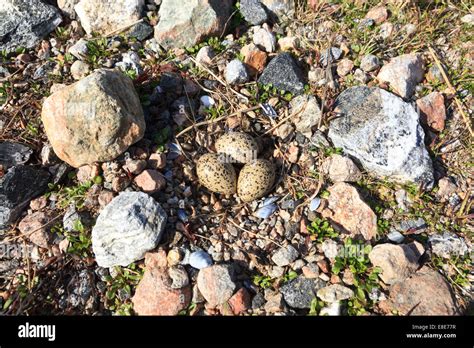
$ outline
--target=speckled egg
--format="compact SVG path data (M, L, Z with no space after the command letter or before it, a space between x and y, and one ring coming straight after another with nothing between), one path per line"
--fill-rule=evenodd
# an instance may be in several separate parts
M201 156L197 162L197 175L201 184L210 190L214 192L225 194L232 194L236 192L236 174L232 164L222 161L222 154L209 153Z
M222 135L216 142L216 148L217 152L225 154L228 156L228 163L248 163L257 158L258 152L258 146L256 141L253 137L246 133L242 132L232 132Z
M259 159L245 165L240 172L237 185L237 192L239 197L245 202L249 202L262 197L269 192L273 185L275 178L275 169L273 165L270 161L263 159Z

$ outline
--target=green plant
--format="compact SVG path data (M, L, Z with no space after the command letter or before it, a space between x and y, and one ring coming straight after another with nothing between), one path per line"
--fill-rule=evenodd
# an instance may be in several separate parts
M74 220L72 231L68 231L63 228L62 224L59 223L52 227L51 232L63 236L67 239L69 243L67 251L68 253L83 257L87 257L90 256L91 252L90 248L92 243L90 231L86 229L82 222L79 220Z
M88 55L87 58L88 63L91 64L92 68L98 68L100 58L107 57L111 54L107 49L107 38L97 38L87 42Z
M164 152L165 148L165 146L167 143L171 134L171 130L169 126L166 126L155 133L153 137L154 142L158 145L158 152Z
M191 302L187 308L182 310L177 314L181 316L186 316L190 314L197 306L198 305L194 302Z
M102 183L102 179L100 176L96 176L93 180L90 180L71 187L63 187L52 184L48 184L49 190L46 194L48 198L51 194L56 193L58 197L58 206L61 208L65 208L73 204L77 208L82 208L87 191L91 188L94 183L98 184Z
M210 108L206 108L207 118L207 119L212 120L213 120L224 115L224 107L221 105L217 106L211 107Z
M129 300L132 294L132 288L136 287L143 276L143 269L138 267L134 262L127 267L121 267L117 266L114 268L117 273L116 277L108 276L105 279L107 286L106 295L105 293L106 300L105 304L107 309L114 311L116 315L132 315L133 304Z
M343 250L336 256L334 264L331 271L337 275L344 269L349 269L353 276L353 284L355 288L355 296L347 301L349 315L360 315L366 313L366 309L372 307L373 304L369 295L375 289L379 288L378 275L381 271L378 267L372 268L368 255L372 249L372 245L366 245L361 241L353 241L350 237L345 241Z
M338 234L331 225L329 221L321 218L315 218L308 227L308 232L314 237L317 242L321 243L326 239L330 238L330 239L338 237Z
M290 271L284 275L281 282L286 283L298 277L298 274L294 271Z
M314 298L313 298L310 305L310 309L308 315L311 316L315 316L319 314L321 309L322 309L324 304L321 300L320 302L316 297Z
M343 149L341 148L326 147L324 150L324 153L326 157L328 157L334 154L342 155L343 153Z
M258 286L264 289L268 288L272 286L272 281L271 277L267 276L259 275L257 275L253 277L253 283Z

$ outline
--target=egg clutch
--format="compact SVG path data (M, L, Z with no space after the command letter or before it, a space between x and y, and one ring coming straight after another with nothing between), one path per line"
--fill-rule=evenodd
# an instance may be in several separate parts
M197 175L201 184L211 191L227 195L237 193L240 198L245 202L250 202L266 195L271 189L275 180L275 168L271 161L263 159L258 159L259 149L256 140L248 134L243 132L231 132L223 135L216 142L216 149L217 153L210 153L202 155L197 162ZM243 165L238 175L238 177L234 165Z

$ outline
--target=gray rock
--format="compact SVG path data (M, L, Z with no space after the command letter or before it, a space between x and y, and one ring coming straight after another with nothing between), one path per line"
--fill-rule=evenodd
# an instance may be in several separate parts
M227 66L225 72L225 78L227 82L228 83L232 85L233 84L242 84L247 82L249 78L249 76L247 70L245 66L240 60L236 59L233 59Z
M290 103L292 109L292 113L296 116L292 118L293 123L295 124L296 130L300 132L308 138L311 138L312 132L312 127L317 126L321 118L322 113L317 100L315 96L309 95L302 95L294 98Z
M415 91L416 85L423 80L424 76L423 60L420 55L414 54L406 54L391 59L391 61L383 66L377 75L377 79L381 82L387 82L396 93L403 98L410 98Z
M417 218L419 219L404 220L397 224L396 228L402 232L405 232L410 231L410 233L413 233L418 234L424 232L428 226L423 218Z
M312 300L316 297L316 291L324 285L323 281L318 280L308 279L302 276L299 276L282 286L280 290L286 303L291 307L301 309L310 308Z
M74 6L81 0L57 0L57 2L58 6L65 15L72 19L76 19L76 14L74 8Z
M387 177L400 182L412 182L423 184L430 189L433 184L433 170L432 163L424 144L424 132L419 123L419 117L412 105L406 103L400 98L380 88L360 86L347 89L337 98L335 111L342 116L331 121L328 136L336 147L341 147L345 153L358 160L363 167L371 174L378 177Z
M329 49L327 49L322 52L320 60L321 64L325 67L326 66L330 63L333 63L340 58L341 58L342 54L343 53L341 49L337 47L332 47Z
M75 44L68 48L68 53L69 53L75 57L80 60L82 60L86 58L88 54L88 41L82 38L75 43Z
M32 199L40 195L46 191L50 176L47 172L35 168L31 166L20 165L10 168L0 180L0 231L7 228L8 224L13 222Z
M190 47L200 42L205 38L209 36L219 36L223 34L223 31L232 11L232 0L183 0L179 1L171 0L163 0L159 10L160 21L155 27L155 31L154 36L157 42L167 49L173 48Z
M2 142L0 145L0 165L2 165L5 170L13 166L23 164L27 162L30 158L33 152L33 150L29 147L19 143L7 142Z
M252 302L251 306L253 308L251 309L256 309L260 308L265 305L265 299L263 293L259 292L253 297Z
M98 265L102 267L110 267L118 265L122 266L126 266L135 261L142 259L147 251L155 248L158 244L163 234L167 218L166 212L162 208L151 196L141 192L122 192L109 203L101 212L92 231L92 246L96 259Z
M288 265L297 259L299 254L297 250L291 245L287 245L286 247L279 248L272 257L272 261L279 266L286 266Z
M139 22L133 26L127 31L126 35L129 37L133 37L137 39L138 41L142 41L149 37L153 32L153 27L147 23L145 22Z
M375 55L369 54L367 54L361 59L360 66L361 69L366 72L370 72L377 69L379 67L380 63L379 59Z
M281 21L287 19L289 19L293 17L295 13L295 0L260 0L265 6L268 12L277 19Z
M260 84L271 84L278 89L290 92L294 94L302 94L304 91L304 78L302 73L296 62L290 53L281 53L271 60L264 70L258 81Z
M449 259L453 256L463 256L468 253L469 249L465 241L460 237L452 233L446 232L441 235L431 235L428 240L431 246L432 252L436 255L445 258Z
M71 205L66 212L63 217L63 226L64 230L69 232L76 231L76 224L81 223L82 223L81 215L78 213L74 205Z
M60 13L57 9L38 0L2 0L0 3L0 51L4 50L10 52L22 47L29 49L35 47L43 38L57 27L61 23L62 19Z
M265 7L260 0L240 0L240 11L244 18L247 22L253 25L259 25L269 20L267 11Z
M200 250L193 252L189 257L189 264L193 267L197 269L200 269L211 266L213 263L211 258L209 254L204 251Z
M170 278L172 282L171 287L173 289L179 289L185 287L189 284L189 277L184 267L179 265L177 266L173 266L168 269L168 273Z
M338 284L334 284L329 286L322 288L317 291L317 296L325 302L330 303L337 302L348 299L355 295L351 289Z

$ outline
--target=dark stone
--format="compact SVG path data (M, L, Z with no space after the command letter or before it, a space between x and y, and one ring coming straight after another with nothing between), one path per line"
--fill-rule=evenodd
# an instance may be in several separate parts
M4 229L19 216L21 212L31 200L45 192L48 187L49 174L43 170L37 169L31 166L20 165L10 168L8 171L0 180L0 229Z
M259 25L269 20L269 16L265 7L260 0L240 0L240 11L244 18L247 22L253 25Z
M253 297L252 302L252 309L257 309L263 307L266 301L265 300L263 293L259 292Z
M271 60L270 62L264 70L258 82L265 85L270 84L278 89L290 92L294 94L302 94L304 91L304 79L303 74L297 63L290 53L281 53Z
M7 169L13 166L26 163L32 155L33 150L27 146L17 143L8 142L0 143L0 164L4 166L4 169Z
M297 277L299 278L294 279L281 287L280 291L283 295L285 302L291 307L301 309L310 308L312 300L316 297L316 292L325 285L320 279L316 280L308 279L302 276Z
M183 81L180 75L170 72L166 72L161 75L160 83L159 84L162 89L166 92L180 94L182 91L183 85Z
M136 24L128 31L127 36L136 38L137 40L142 41L149 37L153 32L153 27L148 24L148 23L144 22L140 22Z
M4 50L10 52L22 47L29 49L35 47L43 38L57 27L61 23L62 19L60 13L57 9L38 0L2 0L0 7L0 51Z

